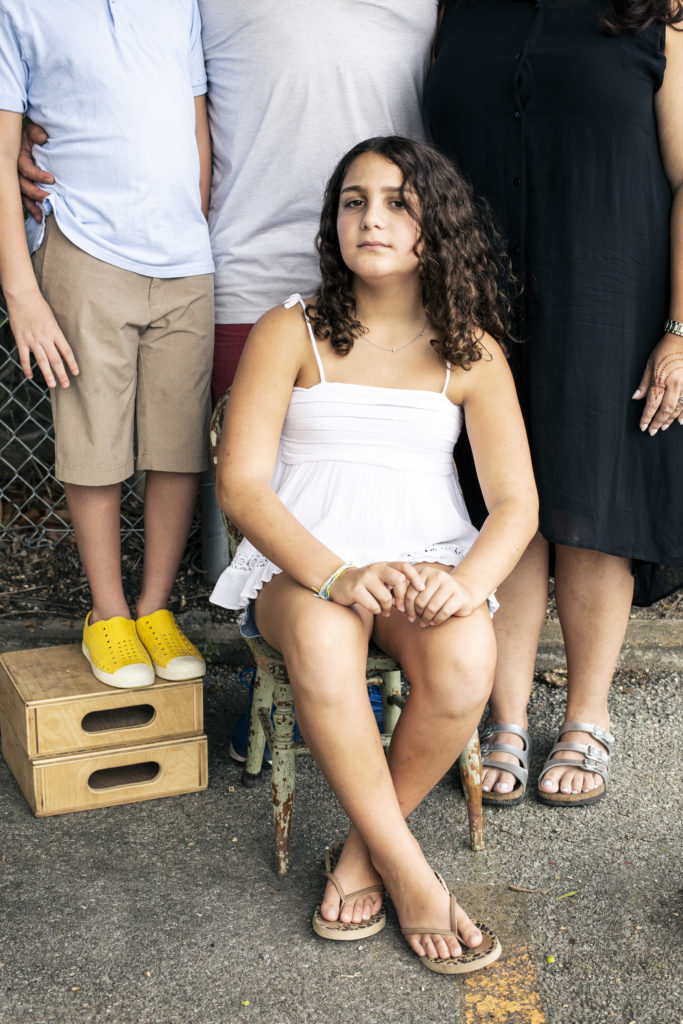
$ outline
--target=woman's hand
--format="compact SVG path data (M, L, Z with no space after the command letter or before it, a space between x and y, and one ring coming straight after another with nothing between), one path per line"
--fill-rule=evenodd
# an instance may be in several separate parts
M642 431L647 430L652 437L659 429L666 430L676 419L683 426L683 405L679 400L683 395L683 338L667 334L654 349L648 360L641 380L632 399L646 398L639 425Z
M33 145L43 145L49 137L40 126L28 121L23 129L18 163L19 181L23 204L26 210L39 224L43 220L43 215L38 203L47 197L48 193L41 189L39 183L48 184L54 184L54 177L49 173L38 168L34 163L32 153Z
M336 603L347 606L357 604L374 614L388 616L394 607L402 613L405 609L405 596L409 589L416 594L422 591L425 585L421 574L416 567L409 563L399 562L378 562L359 568L352 568L345 571L338 577L329 589L329 597Z
M418 569L425 586L420 592L411 585L406 593L405 602L405 612L410 621L419 620L419 625L423 627L440 625L452 616L464 617L471 614L480 603L463 583L446 567L437 563L418 563L414 568Z

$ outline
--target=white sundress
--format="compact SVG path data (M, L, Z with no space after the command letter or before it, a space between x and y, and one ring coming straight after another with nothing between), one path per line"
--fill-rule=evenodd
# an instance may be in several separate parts
M453 462L453 449L463 424L463 410L446 397L451 368L448 364L442 392L327 381L303 299L296 293L283 304L288 307L301 303L320 375L320 382L308 388L294 387L283 427L271 486L282 502L315 537L338 555L340 561L361 566L379 561L438 562L453 567L461 561L478 535L468 516ZM210 601L230 609L246 608L266 582L282 570L245 539L240 544L231 563L220 575ZM491 594L488 605L492 613L498 605Z

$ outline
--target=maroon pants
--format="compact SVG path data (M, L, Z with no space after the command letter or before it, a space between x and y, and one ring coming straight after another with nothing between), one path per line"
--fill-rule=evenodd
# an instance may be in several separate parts
M241 353L252 325L253 324L215 324L215 339L211 391L213 405L215 405L233 381Z

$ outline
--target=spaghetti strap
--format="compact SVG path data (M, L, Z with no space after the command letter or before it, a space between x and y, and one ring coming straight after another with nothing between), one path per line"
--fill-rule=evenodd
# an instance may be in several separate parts
M446 394L450 378L451 370L451 365L449 361L446 361L446 368L447 366L445 381L443 389L441 393L445 395Z
M319 371L321 383L326 383L326 380L322 363L313 331L306 310L305 302L299 293L293 293L283 304L285 308L291 308L298 303L301 305L308 332Z

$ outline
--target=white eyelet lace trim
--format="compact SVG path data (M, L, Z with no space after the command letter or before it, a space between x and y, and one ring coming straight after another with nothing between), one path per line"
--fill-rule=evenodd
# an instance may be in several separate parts
M230 568L240 572L249 572L255 569L265 567L269 561L265 556L257 553L249 556L242 554L238 554L230 564Z

